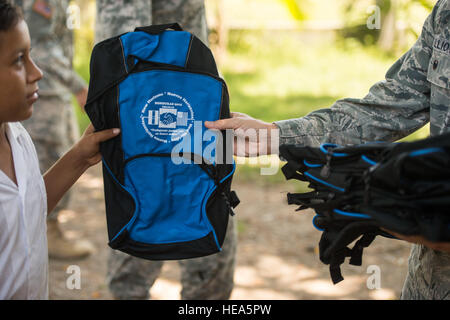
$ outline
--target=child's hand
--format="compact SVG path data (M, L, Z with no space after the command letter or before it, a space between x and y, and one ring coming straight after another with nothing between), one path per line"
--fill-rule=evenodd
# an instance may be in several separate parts
M91 123L78 142L73 148L74 152L84 166L89 167L94 165L98 163L101 159L101 155L99 151L99 143L108 140L116 136L120 133L120 129L117 128L104 130L98 132L94 132L94 128Z
M94 133L94 128L91 123L79 141L60 159L43 175L47 193L47 203L48 213L53 210L58 202L67 191L88 168L98 163L101 159L101 155L99 151L99 144L118 135L121 131L118 129L109 129Z

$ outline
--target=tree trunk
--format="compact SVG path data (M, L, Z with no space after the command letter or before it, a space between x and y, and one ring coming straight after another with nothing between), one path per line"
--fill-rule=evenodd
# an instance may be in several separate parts
M382 15L382 21L381 25L380 36L377 43L380 48L385 51L393 51L395 46L395 42L397 38L396 19L395 0L391 0L393 1L388 1L388 7L387 11L381 9ZM379 5L380 1L377 1L377 5ZM386 2L385 0L381 2Z
M225 9L224 0L216 0L215 12L216 18L217 46L216 53L218 61L224 59L227 51L228 37L228 29L226 24Z

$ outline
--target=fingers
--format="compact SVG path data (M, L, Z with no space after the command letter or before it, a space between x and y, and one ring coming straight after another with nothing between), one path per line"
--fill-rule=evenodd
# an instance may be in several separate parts
M96 164L100 162L102 158L102 155L99 153L97 154L93 157L89 159L89 163L91 166Z
M231 129L236 129L241 126L243 122L242 120L245 119L249 120L254 118L252 118L246 114L238 112L230 112L231 118L214 121L205 121L205 126L209 129L216 129L220 130Z
M240 112L231 112L231 117L234 118L252 118L248 115Z
M114 129L109 129L93 133L92 134L97 142L102 142L110 139L116 136L120 133L120 129L118 128L112 128Z
M225 119L214 121L206 121L204 122L205 126L209 129L219 129L217 130L234 129L238 127L239 127L239 123L240 123L237 118L228 118L230 119Z

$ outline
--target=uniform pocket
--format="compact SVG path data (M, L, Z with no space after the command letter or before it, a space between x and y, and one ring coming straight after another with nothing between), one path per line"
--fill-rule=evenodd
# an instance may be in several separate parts
M434 44L432 56L429 63L427 79L431 84L430 101L430 133L433 135L441 134L448 131L448 128L450 124L450 111L448 102L450 94L450 86L449 82L450 70L450 52L443 50L447 48L448 41L439 42L438 38Z
M446 89L450 89L449 77L450 73L450 55L443 51L434 48L429 64L427 76L427 80L433 84Z

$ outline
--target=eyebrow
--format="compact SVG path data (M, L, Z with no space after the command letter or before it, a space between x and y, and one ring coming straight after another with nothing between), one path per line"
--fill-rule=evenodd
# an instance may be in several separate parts
M27 51L27 48L21 47L23 48L16 49L14 52L14 54L18 54L16 53Z

